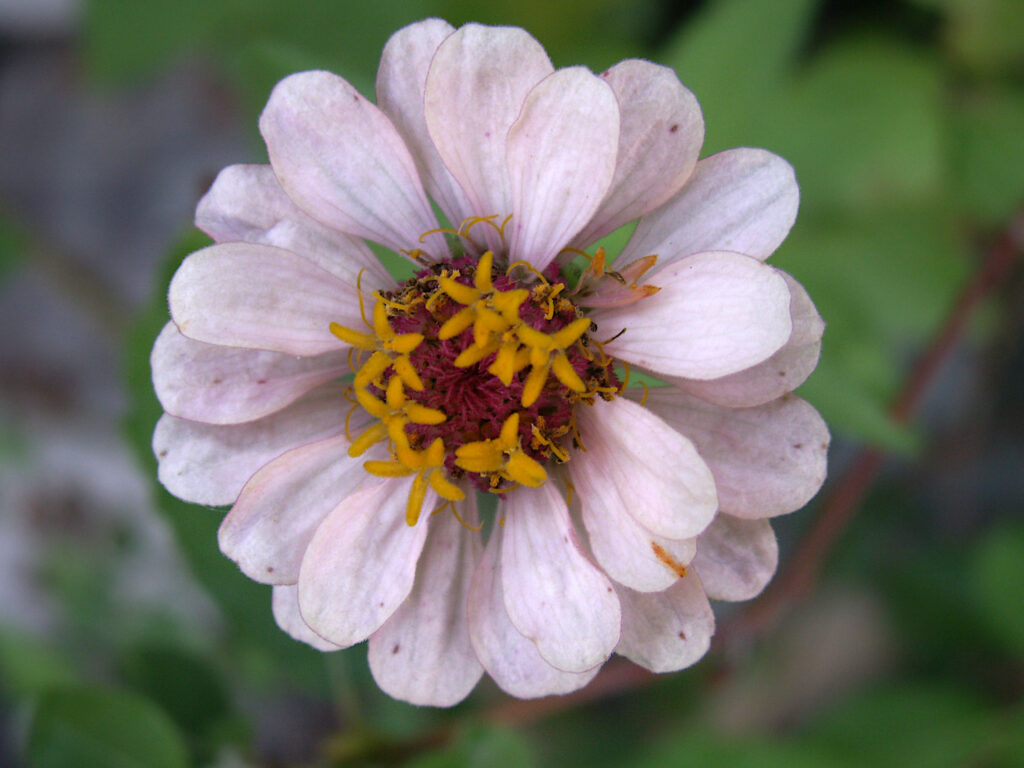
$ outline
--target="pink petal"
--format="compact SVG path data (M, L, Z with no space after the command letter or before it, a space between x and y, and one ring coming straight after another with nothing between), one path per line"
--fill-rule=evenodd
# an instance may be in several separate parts
M539 270L543 270L592 217L600 205L613 179L619 138L619 112L614 93L607 83L582 66L557 71L539 83L528 95L521 114L509 131L507 153L513 218L510 223L510 260L526 260Z
M368 657L371 671L378 685L392 697L418 705L451 706L465 698L481 677L483 669L473 650L468 631L467 603L471 580L483 549L479 533L465 529L453 514L443 511L432 522L413 588L408 598L369 640ZM460 517L469 525L477 524L475 494L470 494L461 505Z
M307 215L294 204L282 189L270 165L234 165L222 169L207 194L198 203L195 220L197 227L207 233L217 242L243 241L269 245L289 250L304 256L350 285L355 285L360 272L365 271L361 279L361 285L367 293L394 284L393 280L363 241L324 226Z
M791 334L790 292L785 281L775 270L748 256L726 252L700 253L678 261L656 274L655 282L661 289L658 293L628 306L598 310L592 313L602 337L612 339L604 347L608 354L665 375L697 379L713 379L743 370L765 360L782 347Z
M465 193L473 214L498 217L498 224L512 211L511 190L506 162L506 139L509 129L519 115L527 95L534 86L554 70L540 44L522 29L468 24L451 35L438 47L427 77L424 100L424 113L430 136L444 163ZM493 228L480 224L473 232L474 237L483 237L491 249L505 251L504 243Z
M693 442L714 476L721 511L751 519L785 514L801 508L817 493L825 479L829 438L827 426L812 406L791 394L757 408L733 409L709 404L671 387L651 389L646 406Z
M619 609L613 588L606 578L586 557L578 541L563 498L549 481L537 489L520 487L503 500L505 519L502 552L502 584L506 610L513 625L528 639L534 642L540 655L552 666L567 672L583 672L604 662L615 647L619 634Z
M330 352L319 356L303 358L269 351L227 347L195 341L182 335L173 323L168 323L157 339L151 354L154 389L165 411L181 418L215 424L232 424L255 420L281 409L315 387L346 374L349 370L343 352Z
M618 155L614 179L599 209L590 222L574 239L574 245L581 248L658 207L679 190L693 171L704 139L704 124L699 105L694 95L679 82L674 70L642 60L631 59L620 62L601 75L615 92L621 116Z
M424 513L414 527L405 522L405 510L412 478L386 480L358 491L341 502L320 525L307 548L302 563L298 583L300 608L304 621L319 635L339 646L347 647L366 639L390 617L408 596L413 586L417 563L427 535L429 513ZM433 509L436 497L430 490L423 510Z
M439 259L448 253L442 237L433 236L420 245L419 236L438 225L422 188L412 156L389 119L343 78L324 71L310 71L289 76L276 85L261 116L260 129L267 145L271 164L284 190L297 205L318 220L339 231L376 241L396 251L418 247Z
M659 255L659 267L698 252L709 251L735 251L763 260L768 258L783 241L794 223L799 201L799 192L792 167L783 159L765 150L741 148L725 151L701 160L683 188L662 207L641 219L630 241L616 262L618 268L652 253Z
M806 291L789 275L779 270L791 290L790 311L793 331L787 343L764 362L742 371L717 379L702 381L671 378L666 379L677 386L710 402L733 407L754 406L769 402L796 388L803 383L814 370L820 357L821 339L825 325Z
M593 520L615 521L624 510L642 526L658 536L676 540L694 537L709 524L717 508L716 490L712 474L690 441L648 410L624 398L617 398L609 402L597 401L594 406L577 408L580 432L586 451L575 454L569 464L586 516ZM650 542L643 546L650 551Z
M675 540L657 536L642 526L623 508L613 505L602 505L595 512L595 505L586 503L586 498L592 495L592 491L582 491L585 486L573 473L573 481L583 497L582 518L588 534L588 539L593 556L606 574L619 583L641 592L663 591L682 576L696 551L696 538ZM569 469L578 463L574 457Z
M158 477L168 491L186 501L208 505L223 505L233 503L247 480L261 467L288 450L336 434L343 429L345 403L340 385L327 384L306 395L285 408L257 421L234 425L214 425L180 419L170 415L161 416L154 433L153 449L158 461Z
M737 601L751 599L761 592L774 574L778 563L778 545L768 520L744 520L721 513L699 538L694 566L699 574L708 597L716 600Z
M621 587L618 592L623 609L623 624L622 637L616 651L642 667L657 673L675 671L688 667L702 658L709 648L715 625L714 616L699 578L693 572L662 593L637 593Z
M297 582L303 555L317 528L334 507L363 487L379 481L364 470L363 463L368 458L387 458L383 456L351 458L347 453L351 442L343 433L327 439L301 446L283 454L261 468L245 485L232 509L224 519L219 531L219 544L222 552L237 563L244 574L257 581L270 584L293 584Z
M495 526L485 551L472 580L468 598L468 614L470 637L477 655L486 670L500 687L509 694L518 698L529 698L568 693L583 687L598 673L600 666L581 673L564 672L553 667L542 658L534 644L517 631L508 617L503 593L500 557L503 535L501 526Z
M302 619L298 607L298 588L292 584L287 586L274 586L272 592L272 609L275 620L279 627L294 639L307 644L317 650L326 652L338 650L341 648L323 639L310 629Z
M205 248L187 257L172 280L169 295L171 314L180 331L189 338L218 345L263 349L303 356L319 355L345 346L328 329L332 321L351 327L360 327L362 323L354 285L344 283L309 260L290 251L263 245L244 243L226 243Z
M428 132L424 109L424 99L428 70L440 44L454 32L454 27L442 20L434 18L411 24L392 35L384 49L377 75L376 88L378 106L386 113L402 136L411 152L428 193L438 204L453 225L457 226L474 211L465 193L445 166Z

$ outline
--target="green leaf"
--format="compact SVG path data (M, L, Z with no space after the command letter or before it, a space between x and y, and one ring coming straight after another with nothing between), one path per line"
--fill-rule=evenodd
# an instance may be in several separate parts
M690 24L685 26L658 57L659 61L675 69L682 82L693 91L701 103L707 126L706 154L737 145L758 145L763 143L764 127L785 84L797 49L804 37L818 5L814 0L727 0L711 4Z
M951 115L957 138L953 146L953 167L957 182L953 187L966 210L989 225L998 225L1011 216L1024 202L1024 143L1021 139L1024 122L1024 94L1017 90L1001 89L965 95Z
M92 768L183 768L188 765L185 745L173 723L150 701L140 696L119 691L79 687L54 690L42 696L35 711L28 731L26 755L28 768L68 768L73 765Z
M793 163L801 186L802 207L834 207L844 210L864 206L883 210L890 206L931 200L944 193L942 87L941 73L935 61L885 39L864 38L832 46L809 66L782 97L775 112L764 118L763 143Z
M635 764L637 768L703 768L707 766L721 766L731 768L837 768L854 764L849 762L837 761L795 742L789 741L732 737L693 730L668 739Z
M494 726L477 725L468 729L456 739L454 743L437 752L425 754L406 764L406 768L504 768L511 766L526 768L537 764L537 758L533 747L523 735L511 729Z
M78 682L78 676L70 662L42 639L8 628L0 630L0 685L4 691L15 697L34 695L53 687Z
M979 544L968 566L968 582L977 605L980 620L989 627L995 639L1009 652L1019 659L1024 659L1024 612L1021 605L1021 599L1024 594L1024 572L1020 569L1024 560L1024 524L1004 524L989 532Z
M951 768L958 766L980 764L973 758L988 747L993 732L991 715L967 695L952 688L902 686L869 693L845 702L832 711L803 738L805 742L818 745L824 751L842 762L855 755L859 764L876 768Z
M160 705L185 732L193 736L203 736L227 717L230 709L228 695L217 672L200 657L178 648L155 646L145 646L129 652L123 658L123 678L135 690L143 693Z

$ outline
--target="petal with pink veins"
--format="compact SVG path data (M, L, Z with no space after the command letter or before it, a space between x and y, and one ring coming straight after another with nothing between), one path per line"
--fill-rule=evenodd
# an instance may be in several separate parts
M767 259L784 240L795 221L799 200L799 191L792 166L780 157L762 149L740 148L721 152L699 161L693 173L680 191L657 210L642 218L625 249L616 261L618 268L650 254L659 254L659 268L695 253L707 251L735 251L762 260Z
M192 340L182 335L173 323L168 323L156 340L150 357L155 392L165 411L177 417L214 424L234 424L255 420L281 409L317 386L345 375L349 370L343 351L330 352L314 357L297 357L276 352L215 345Z
M615 647L619 634L619 610L613 587L603 573L588 560L580 545L564 500L551 481L538 488L520 487L503 499L504 535L501 557L502 587L509 619L519 632L534 643L544 660L558 669L569 672L583 672L603 663Z
M709 597L716 600L733 601L748 600L758 595L772 578L778 563L778 545L768 520L745 520L721 513L698 540L696 556L693 563Z
M304 256L345 282L354 285L362 271L361 285L370 292L395 283L364 241L325 226L310 217L295 205L281 187L270 165L233 165L225 168L219 173L210 189L197 205L195 224L219 243L237 241L265 244L289 250Z
M711 522L718 505L714 480L711 472L691 442L652 412L627 399L617 398L611 401L597 401L593 407L576 409L580 433L586 451L575 453L569 467L580 494L582 504L590 520L603 519L605 525L614 525L624 511L643 527L658 536L677 540L695 537Z
M415 526L408 526L405 514L412 478L397 478L364 488L343 500L318 527L303 556L298 582L300 611L305 622L319 635L339 646L348 647L369 637L396 611L412 590L418 561L427 536L429 514L422 514ZM427 510L434 508L436 495L429 490L423 508Z
M483 669L473 650L467 624L467 601L472 577L483 550L480 534L466 529L451 512L440 512L432 522L419 564L414 586L408 598L369 640L368 655L370 669L378 685L392 697L418 705L452 706L467 696L482 675ZM460 516L466 525L475 526L477 519L475 495L471 493L464 502L457 502L461 508Z
M657 593L636 593L623 587L618 590L623 609L622 637L616 651L640 666L657 673L676 671L692 665L701 659L709 648L715 625L714 615L699 578L692 573L668 589Z
M760 405L775 399L795 389L805 381L816 367L820 356L821 340L825 325L805 289L785 272L778 270L789 286L791 293L790 311L793 331L785 345L765 361L745 370L717 379L702 381L667 377L666 380L701 398L724 406L741 407Z
M790 292L786 282L774 269L750 257L731 252L708 252L694 255L676 262L658 273L653 281L662 290L638 302L623 307L595 310L592 314L602 337L611 339L603 347L612 356L641 366L658 374L696 379L714 379L746 369L767 359L784 345L791 335Z
M445 165L429 134L424 111L424 97L428 72L432 61L441 43L456 30L451 25L440 19L432 18L406 26L395 33L385 45L377 75L376 88L378 105L391 120L404 139L415 160L427 191L455 227L475 211L465 193Z
M438 48L428 71L424 96L424 114L430 137L445 165L464 192L471 206L470 213L481 216L496 216L498 225L512 211L511 192L506 156L507 133L519 115L527 94L554 70L542 46L523 29L467 24L445 39ZM490 248L504 251L504 243L495 229L484 224L471 231L475 240L483 239Z
M304 553L317 528L334 507L363 487L378 483L380 479L368 474L362 465L367 458L386 459L387 455L351 457L347 454L351 442L343 433L324 440L301 446L281 455L257 471L243 488L236 502L221 524L218 536L221 551L237 563L244 574L257 581L270 584L293 584L297 582Z
M753 519L789 513L804 506L822 486L826 475L829 435L827 427L813 406L792 394L761 406L737 409L712 405L671 387L651 389L645 406L692 441L714 476L721 511L744 518Z
M253 243L225 243L204 248L186 258L172 280L169 293L171 315L182 334L198 341L228 346L262 349L302 356L320 355L346 346L328 330L332 321L351 327L362 325L355 285L342 282L312 261L287 250Z
M529 93L521 114L508 132L507 156L513 217L508 227L510 261L525 260L542 271L592 217L600 205L613 179L619 138L619 108L611 87L584 67L560 69L543 80Z
M644 60L629 59L615 65L600 76L612 87L618 102L621 119L615 175L608 192L591 221L574 239L573 245L582 248L626 224L654 210L679 190L693 171L704 139L704 124L699 104L691 91L683 86L673 69Z
M344 423L344 403L341 385L329 384L316 389L285 408L259 420L236 425L214 425L191 421L165 414L158 422L153 437L153 450L158 460L158 478L167 490L185 501L208 505L224 505L233 503L246 482L261 467L288 450L339 433Z
M420 243L420 235L438 226L423 189L412 156L389 118L344 79L326 71L297 72L279 82L274 88L259 122L274 172L289 197L303 210L323 223L344 233L373 240L397 252L418 247L439 260L448 254L444 239L437 234Z
M508 617L504 600L501 558L503 531L501 526L496 525L472 579L468 597L468 622L471 641L480 661L499 687L509 694L518 698L532 698L567 693L580 689L595 677L600 667L579 673L566 672L555 668L542 658L535 644L519 633Z
M309 645L317 650L325 652L340 650L340 647L323 639L305 624L298 609L298 587L293 585L272 587L272 610L275 621L282 630L294 639Z

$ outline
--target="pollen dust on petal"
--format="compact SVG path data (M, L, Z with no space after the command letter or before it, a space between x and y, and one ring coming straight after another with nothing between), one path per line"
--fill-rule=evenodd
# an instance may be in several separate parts
M668 551L652 540L651 545L652 550L657 558L669 568L680 578L684 578L687 574L687 570L685 566L677 561Z

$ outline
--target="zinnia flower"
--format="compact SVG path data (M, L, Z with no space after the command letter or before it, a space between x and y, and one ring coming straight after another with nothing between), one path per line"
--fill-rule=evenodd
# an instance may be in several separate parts
M196 222L217 243L187 257L171 282L171 317L151 355L155 387L166 411L153 436L161 483L182 499L208 505L233 504L220 529L220 547L253 579L273 586L273 616L289 634L325 651L369 639L369 663L379 685L392 696L421 704L450 705L463 699L486 670L505 691L521 698L568 692L586 684L614 651L653 671L680 670L706 653L715 624L708 598L742 601L758 593L776 568L777 547L767 518L800 508L823 483L828 432L812 406L790 394L816 366L823 324L807 295L792 278L764 263L794 222L799 194L790 165L762 149L736 149L697 161L704 134L699 105L670 69L629 59L598 76L579 66L555 71L541 46L522 29L451 25L433 18L399 30L383 50L375 106L336 74L304 71L277 84L259 121L271 164L225 168L198 206ZM398 282L377 262L367 239L409 258L410 277ZM636 230L612 266L595 241L637 219ZM476 496L493 493L498 511L483 532ZM431 199L452 225L438 224Z

